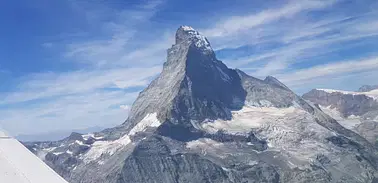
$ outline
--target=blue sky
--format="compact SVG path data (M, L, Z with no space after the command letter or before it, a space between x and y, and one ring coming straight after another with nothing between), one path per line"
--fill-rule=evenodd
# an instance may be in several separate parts
M153 0L134 1L120 0L99 1L81 0L63 0L59 1L41 0L13 0L0 2L1 41L0 46L0 125L13 135L38 133L102 126L107 127L122 123L127 117L128 109L139 93L161 70L166 54L166 49L173 44L175 31L181 25L190 25L208 37L220 60L224 61L228 66L241 69L253 76L261 78L272 74L300 94L314 88L331 88L347 90L355 90L362 84L377 84L378 72L378 2L374 0L367 1L351 0L238 0L234 1L224 0L203 1Z

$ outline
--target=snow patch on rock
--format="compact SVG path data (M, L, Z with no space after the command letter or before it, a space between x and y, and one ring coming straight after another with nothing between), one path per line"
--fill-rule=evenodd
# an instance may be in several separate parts
M97 141L94 143L93 144L90 150L85 154L83 160L85 161L84 162L88 163L97 159L101 157L103 154L112 155L118 150L122 147L123 147L131 143L131 140L128 135L124 135L124 136L117 140L113 141Z
M105 137L100 136L99 138L99 136L95 136L95 134L91 133L87 134L82 135L82 136L84 140L88 140L90 138L97 139L95 140L100 140L104 138Z
M147 127L157 127L161 125L160 121L157 118L157 113L152 113L154 114L148 114L134 127L130 130L130 132L119 139L114 141L96 141L92 146L90 150L85 154L83 159L87 163L88 163L97 159L101 157L103 154L112 155L116 152L123 147L124 147L132 142L129 136L133 136L139 132L145 131Z
M144 131L145 131L147 127L159 127L161 124L159 120L157 118L157 113L153 113L151 114L147 114L145 118L140 121L129 133L129 135L134 135L139 132Z
M358 125L362 123L361 118L358 116L353 115L349 116L346 118L342 117L341 113L335 108L333 108L330 106L319 106L323 112L324 112L336 120L343 126L348 129L353 129Z
M221 120L209 121L202 124L202 127L209 132L214 133L220 130L223 130L231 134L241 134L239 133L245 134L250 132L254 128L258 128L266 124L267 121L275 121L288 115L296 113L298 109L294 107L285 108L265 107L252 107L245 106L241 110L232 112L233 119L228 121L226 120Z
M224 149L224 144L213 140L208 138L200 138L200 139L192 141L186 143L186 148L190 149L191 150L200 152L201 154L206 156L209 152L211 154L215 152L216 152L221 149ZM217 155L221 158L225 158L227 156L224 154L219 154Z
M202 147L215 147L217 148L223 146L223 143L218 142L208 138L202 138L200 139L188 142L186 145L186 147L190 149Z
M65 152L54 152L53 154L57 156L63 154Z

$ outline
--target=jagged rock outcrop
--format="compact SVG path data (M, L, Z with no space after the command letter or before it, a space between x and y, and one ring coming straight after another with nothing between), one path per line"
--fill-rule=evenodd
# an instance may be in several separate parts
M162 73L138 96L131 109L128 119L121 125L98 133L79 135L75 134L61 141L27 144L36 154L40 154L48 164L59 172L72 183L83 183L170 182L174 183L189 182L344 182L373 182L377 171L377 162L376 149L366 140L352 131L345 128L317 107L308 103L275 78L270 76L263 80L252 77L239 70L230 69L217 59L208 40L193 28L182 25L177 31L175 44L168 50ZM73 160L64 159L68 154Z

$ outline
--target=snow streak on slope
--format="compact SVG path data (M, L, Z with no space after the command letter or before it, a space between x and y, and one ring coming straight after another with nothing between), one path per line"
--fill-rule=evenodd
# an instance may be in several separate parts
M93 144L91 149L84 155L84 161L88 163L97 159L101 157L103 154L112 155L116 152L121 148L124 147L132 142L130 138L132 136L138 133L139 132L145 131L148 127L156 127L160 126L161 122L157 119L157 115L158 114L155 113L151 114L147 114L135 127L130 130L130 132L119 139L114 141L97 141Z
M229 121L219 120L212 122L203 123L202 127L208 131L215 133L219 130L224 130L229 133L233 134L246 133L250 133L251 129L260 127L266 124L267 121L274 121L276 120L292 114L296 114L299 110L294 107L285 108L265 107L248 107L244 106L241 110L232 112L233 120Z
M148 127L159 127L161 123L159 121L157 118L157 113L152 113L154 114L147 114L145 118L136 125L129 133L129 135L134 135L139 132L142 131L143 131Z
M348 129L352 129L358 125L362 123L360 117L358 116L351 115L347 117L346 118L342 117L341 113L335 108L333 108L330 106L324 107L326 106L320 106L321 110L327 114L329 115L336 120L343 126Z
M324 89L315 89L318 90L323 91L329 93L338 93L354 95L365 95L376 100L378 100L378 89L369 91L370 92L361 92L345 91L340 90Z
M39 158L34 155L19 142L11 137L6 136L0 131L0 180L1 183L68 183L50 168L42 162Z

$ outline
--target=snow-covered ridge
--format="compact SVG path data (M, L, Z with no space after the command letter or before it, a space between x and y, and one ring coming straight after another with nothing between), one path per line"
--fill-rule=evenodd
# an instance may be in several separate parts
M196 39L195 46L199 48L203 48L208 51L211 51L212 49L210 44L206 38L206 37L202 35L197 31L191 27L189 26L181 26L181 29L191 36L189 37L191 37Z
M93 143L91 148L85 155L84 153L83 160L87 163L88 163L97 159L101 157L103 154L112 155L120 149L125 146L131 143L132 142L130 138L132 136L138 133L138 132L142 132L144 131L149 127L158 127L162 124L161 123L157 118L157 113L153 113L151 114L147 114L136 126L131 129L129 133L118 139L114 141L97 141Z
M369 91L370 92L362 92L346 91L341 90L325 89L317 89L315 90L323 91L329 93L339 93L347 95L347 94L352 95L364 95L368 97L372 98L376 100L378 100L378 89Z
M190 27L192 26L187 26L185 25L180 27L182 28L182 29L186 31L195 31L194 28Z
M88 140L90 138L97 139L95 140L100 140L104 137L97 137L92 133L88 133L90 134L86 134L82 135L82 136L84 140Z

